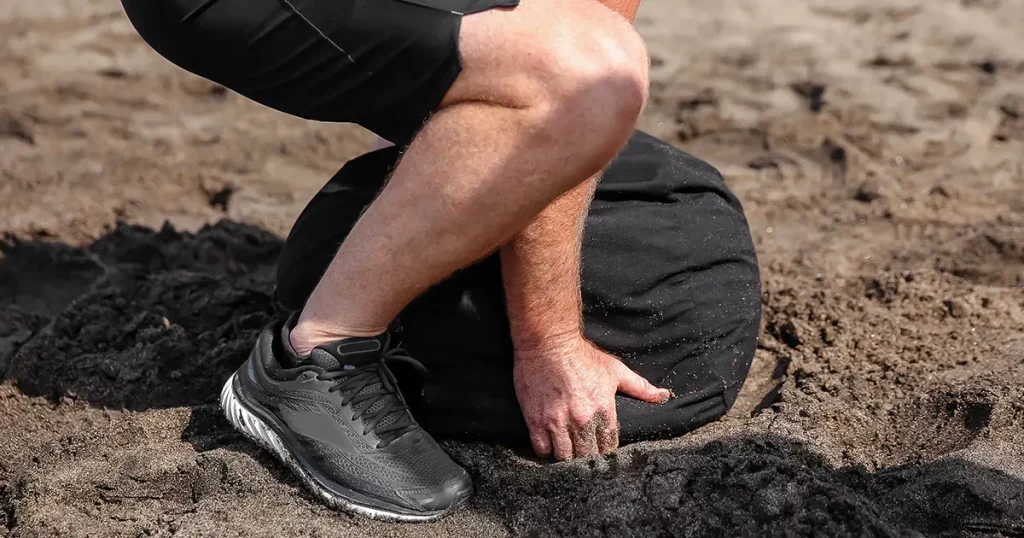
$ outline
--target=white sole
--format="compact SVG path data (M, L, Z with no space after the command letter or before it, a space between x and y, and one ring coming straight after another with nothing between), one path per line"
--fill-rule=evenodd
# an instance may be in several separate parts
M398 522L425 522L434 521L444 516L449 512L444 512L426 515L414 515L391 512L357 503L341 496L325 488L309 473L303 468L287 448L279 436L262 420L244 406L236 396L233 386L236 374L232 374L223 387L220 398L220 405L225 416L237 430L259 445L272 453L296 475L301 479L305 486L327 505L333 508L343 510L376 520Z

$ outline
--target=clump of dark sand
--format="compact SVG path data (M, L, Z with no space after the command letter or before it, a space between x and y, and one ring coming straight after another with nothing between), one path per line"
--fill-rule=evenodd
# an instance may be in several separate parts
M690 447L670 448L649 447L627 454L628 461L599 472L585 466L524 469L511 463L497 471L490 467L482 501L505 514L515 533L534 536L781 536L870 536L963 535L996 531L1008 533L1024 532L1022 482L1004 473L954 457L922 465L902 466L871 474L862 465L836 468L802 444L779 436L759 434L718 440ZM473 454L484 461L486 452Z
M43 316L49 306L75 301L21 348L8 368L7 375L25 394L79 399L96 406L140 410L212 401L220 381L246 357L250 343L272 314L267 298L272 290L272 270L281 241L270 234L243 226L226 223L204 229L196 235L180 234L168 227L156 232L122 225L86 249L65 256L90 261L74 267L59 264L60 275L8 267L15 280L23 281L14 303L27 293L36 296L35 288L61 291L76 286L83 294L69 299L65 293L42 294L40 305L30 311ZM10 251L4 261L6 265L18 264L26 254L38 258L35 252L61 248L38 243Z

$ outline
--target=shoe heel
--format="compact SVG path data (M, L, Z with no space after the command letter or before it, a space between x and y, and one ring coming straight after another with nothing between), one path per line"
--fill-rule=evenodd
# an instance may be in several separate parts
M259 445L273 453L281 461L287 463L289 456L279 436L260 419L242 404L235 393L234 382L237 374L233 374L224 385L220 397L220 405L225 416L234 428Z

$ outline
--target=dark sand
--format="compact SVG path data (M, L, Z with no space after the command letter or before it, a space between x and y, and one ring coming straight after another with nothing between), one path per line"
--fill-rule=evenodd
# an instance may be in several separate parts
M652 101L642 126L719 166L747 209L763 266L765 325L751 378L730 417L676 440L631 445L612 458L551 465L508 449L481 445L445 445L474 475L479 491L468 508L435 525L398 526L357 519L321 508L280 465L234 432L218 414L215 395L269 316L274 259L289 225L303 204L343 161L368 147L368 135L353 128L311 124L270 112L174 69L142 45L110 0L37 0L0 5L0 230L0 248L0 536L712 536L735 535L1024 536L1024 20L1017 0L860 1L646 0L639 23L654 58Z

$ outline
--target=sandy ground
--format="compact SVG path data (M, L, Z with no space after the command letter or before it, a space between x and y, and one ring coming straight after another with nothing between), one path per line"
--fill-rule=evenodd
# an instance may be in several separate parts
M1021 0L645 0L637 25L648 40L654 66L652 100L641 126L718 166L746 206L763 267L765 324L751 379L731 416L680 439L629 446L615 458L546 466L498 446L446 445L475 476L479 492L468 508L437 524L407 527L355 519L319 507L279 465L235 434L217 414L215 399L220 382L241 359L268 316L274 257L297 211L344 161L367 148L371 137L355 128L307 123L269 111L174 68L143 46L113 0L0 0L0 233L9 233L0 245L0 504L0 536L711 536L734 535L1024 536L1024 20Z

